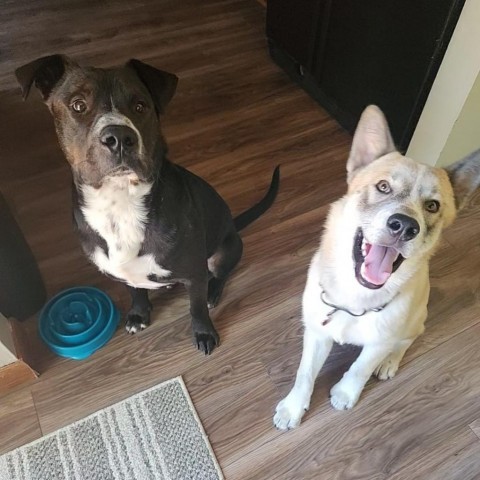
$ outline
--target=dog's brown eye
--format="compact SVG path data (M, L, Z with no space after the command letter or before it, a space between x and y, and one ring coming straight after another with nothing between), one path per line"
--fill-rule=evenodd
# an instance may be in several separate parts
M77 113L82 113L86 111L87 107L86 102L82 100L76 100L72 103L71 108Z
M439 209L440 205L438 201L434 200L429 200L425 202L425 208L428 212L433 213L437 213Z
M135 108L136 112L139 113L143 113L146 109L146 104L144 102L140 101L136 103Z
M389 183L385 180L380 180L376 185L377 190L382 193L387 194L391 192L391 188Z

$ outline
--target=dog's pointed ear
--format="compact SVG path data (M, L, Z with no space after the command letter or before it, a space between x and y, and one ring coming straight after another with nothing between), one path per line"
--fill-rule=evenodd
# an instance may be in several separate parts
M178 81L178 77L170 73L157 69L136 59L132 59L126 64L134 69L151 94L153 100L158 114L164 113L166 107L174 95Z
M463 209L470 197L480 185L480 149L475 151L466 157L445 168L449 177L453 189L455 202L457 210Z
M348 180L350 180L356 171L366 166L380 157L396 150L389 128L386 118L380 109L374 105L370 105L363 111L354 134L351 150L347 163Z
M57 55L46 56L33 61L15 70L15 75L21 87L23 99L26 99L33 84L38 88L42 95L44 101L48 99L52 91L65 73L65 67L68 60L66 56L55 54Z

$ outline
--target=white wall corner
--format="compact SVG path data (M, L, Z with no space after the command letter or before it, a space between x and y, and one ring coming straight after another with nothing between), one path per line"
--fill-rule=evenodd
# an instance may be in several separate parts
M14 343L10 326L7 319L0 313L0 367L2 367L18 360L15 354L15 350Z
M480 71L480 0L466 0L465 4L438 72L407 151L408 156L422 163L433 165L438 165L450 135L460 115ZM444 158L440 161L444 165L450 162ZM449 155L456 155L450 147Z

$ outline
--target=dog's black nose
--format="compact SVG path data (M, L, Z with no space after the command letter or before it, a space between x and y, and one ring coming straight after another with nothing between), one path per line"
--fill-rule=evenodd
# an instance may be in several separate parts
M112 125L104 128L101 133L100 138L100 142L113 153L121 153L130 150L136 146L138 142L137 136L133 129L127 126L121 125Z
M417 236L420 231L420 227L417 221L413 218L403 214L393 214L387 221L387 225L392 235L402 240L407 241L411 240Z

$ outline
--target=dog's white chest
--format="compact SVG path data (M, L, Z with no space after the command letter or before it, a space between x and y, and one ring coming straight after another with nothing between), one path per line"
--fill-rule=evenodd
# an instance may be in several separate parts
M341 311L338 311L331 316L330 320L324 327L330 336L339 344L346 344L363 345L375 343L382 340L382 336L380 335L376 325L374 314L370 315L368 314L359 318L355 318Z
M164 269L156 263L152 254L138 256L145 237L145 226L148 214L144 201L151 188L151 184L139 183L127 176L109 178L97 189L90 186L83 186L84 204L81 208L87 222L105 241L108 247L108 255L98 246L94 252L91 258L100 270L124 281L131 286L139 288L158 288L168 283L163 284L149 280L150 274L159 277L167 277L172 273Z
M321 297L322 290L319 285L314 271L307 282L303 297L303 320L306 326L320 336L328 336L338 343L343 344L347 343L361 346L384 341L390 336L390 332L384 328L382 319L383 313L370 312L358 317L352 316L341 310L337 310L334 314L328 315L333 311L332 307L322 302Z
M304 316L304 321L308 327L322 336L330 336L336 343L343 344L365 345L369 343L374 343L379 340L378 332L375 325L375 319L368 315L357 318L353 317L342 311L337 311L330 316L327 314L332 311L331 307L326 307L318 297L315 305L311 305L307 307L309 314Z

